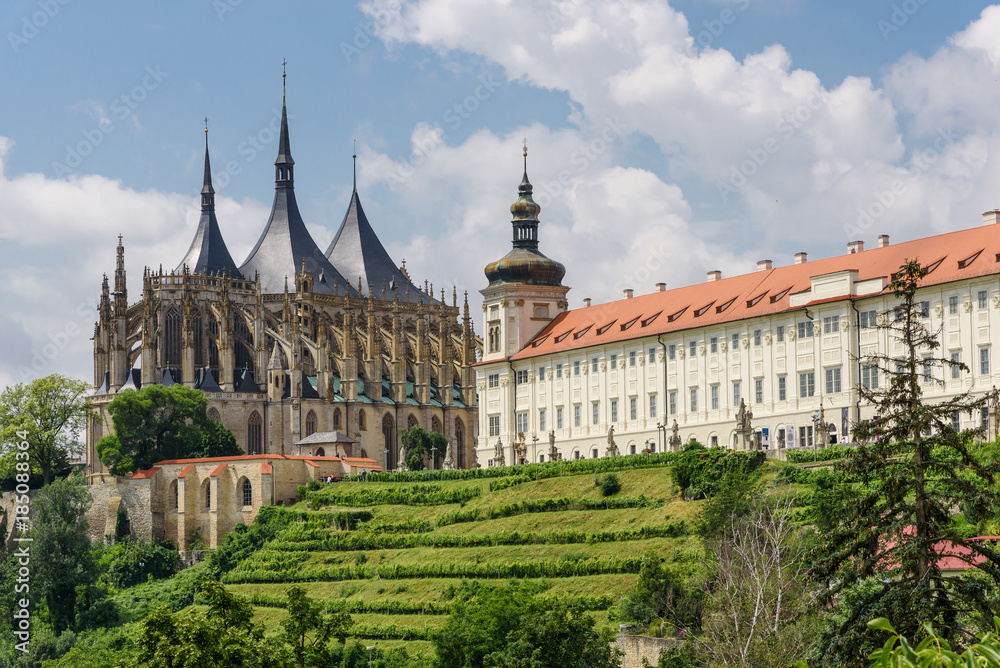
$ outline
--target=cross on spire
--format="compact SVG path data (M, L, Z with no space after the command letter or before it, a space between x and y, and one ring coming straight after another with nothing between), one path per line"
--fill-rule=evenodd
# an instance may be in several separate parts
M524 167L524 171L526 175L526 158L528 153L527 152L527 143L526 136L524 136L523 141L523 149Z
M354 162L353 167L354 172L353 179L353 184L354 190L356 193L356 161L357 157L356 148L356 139L353 139L354 148L352 157Z
M208 131L208 126L209 118L206 116L204 119L205 129L206 134Z
M285 89L286 69L287 61L283 58L282 62L283 72L282 76L283 78L283 107L285 103Z

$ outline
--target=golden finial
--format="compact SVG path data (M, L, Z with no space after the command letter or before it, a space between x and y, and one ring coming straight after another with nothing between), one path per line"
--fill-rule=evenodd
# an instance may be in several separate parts
M207 116L204 119L205 127L205 131L207 134L208 130L208 125L209 119Z

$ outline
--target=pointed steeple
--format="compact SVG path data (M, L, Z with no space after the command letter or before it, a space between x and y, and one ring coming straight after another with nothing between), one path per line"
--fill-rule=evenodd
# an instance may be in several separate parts
M185 268L193 274L216 274L227 272L231 276L240 280L242 276L226 245L221 233L215 213L215 192L212 184L208 142L208 119L205 118L205 162L201 200L201 215L196 233L187 253L175 269L175 273L181 273Z
M337 270L347 276L358 276L361 285L385 283L390 290L398 290L404 286L409 290L409 279L390 257L367 219L356 188L356 161L354 187L345 217L326 251L325 255ZM419 295L418 300L428 303L432 301L430 293L414 286L414 291Z
M276 176L276 189L270 217L257 243L239 269L246 276L258 271L262 292L266 294L277 294L281 292L283 277L296 274L301 260L305 258L305 269L315 277L314 291L319 294L333 295L334 287L341 276L316 244L307 229L298 208L294 193L293 172L294 162L291 157L288 129L284 80L285 74L283 70L283 94L282 119L278 155L275 162ZM354 289L345 281L348 296L356 296Z

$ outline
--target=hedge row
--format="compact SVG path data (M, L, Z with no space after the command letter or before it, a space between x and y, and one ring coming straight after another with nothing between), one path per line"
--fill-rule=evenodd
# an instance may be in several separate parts
M328 603L328 609L335 610L345 609L351 614L375 614L398 615L416 614L433 615L446 615L451 613L451 604L444 603L406 601L393 599L378 601L366 601L355 599L337 599ZM605 594L598 596L574 596L570 597L542 596L536 597L547 607L551 607L557 601L567 602L574 606L586 611L597 611L606 610L615 604L615 596ZM285 596L262 594L254 594L243 597L253 605L258 607L279 608L287 608L287 600Z
M530 513L553 512L576 510L603 510L633 508L661 507L666 502L662 500L653 501L642 495L638 497L626 497L577 500L566 498L531 500L484 509L457 510L438 518L437 527L468 522L482 521Z
M389 482L394 483L444 481L486 479L522 475L533 480L559 476L567 474L600 473L654 467L669 464L675 453L651 453L592 459L580 459L528 464L474 469L389 472L367 473L367 482ZM346 476L344 481L361 481L360 476Z
M324 506L341 506L356 507L382 505L441 505L465 502L481 496L482 490L478 485L459 488L444 488L437 484L410 485L404 487L364 486L345 491L338 483L316 491L308 492L307 497L310 507L315 509Z
M786 461L793 463L807 463L815 461L829 461L838 460L846 458L848 454L856 450L856 448L837 445L832 445L818 449L815 453L810 449L789 449L785 451Z
M431 640L433 630L399 626L392 624L354 624L349 631L350 636L356 638L386 640L390 639L403 640Z
M319 540L293 541L274 541L267 547L271 550L347 551L390 549L405 549L423 547L446 548L543 544L586 544L640 540L654 538L676 538L687 534L685 523L682 521L661 526L652 526L614 531L588 532L578 531L558 531L546 533L522 533L515 531L505 531L474 535L385 534L358 533L354 534L335 534Z
M511 562L492 564L462 563L432 563L409 566L393 565L371 568L363 566L311 567L298 569L272 570L263 568L257 564L248 565L246 569L224 573L221 581L227 584L304 582L311 581L338 581L377 578L382 579L465 578L502 579L513 578L569 577L587 575L639 573L641 558L616 559L606 560L542 562Z

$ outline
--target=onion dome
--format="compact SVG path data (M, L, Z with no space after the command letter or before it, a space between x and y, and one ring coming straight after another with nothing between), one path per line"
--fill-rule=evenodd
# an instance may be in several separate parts
M532 187L526 172L526 162L527 150L525 145L523 155L525 159L525 171L518 189L519 197L511 206L513 234L512 250L502 258L486 266L485 273L491 285L518 284L561 287L561 281L565 274L565 266L545 256L538 251L538 214L541 208L532 198Z

